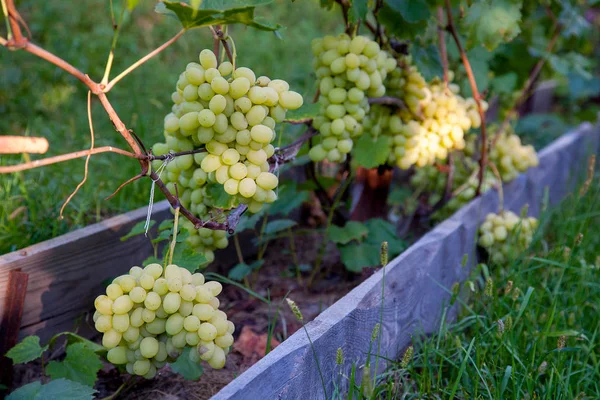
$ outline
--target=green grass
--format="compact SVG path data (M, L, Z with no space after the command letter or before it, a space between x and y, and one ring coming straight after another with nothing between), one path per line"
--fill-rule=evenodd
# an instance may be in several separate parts
M57 219L61 205L83 176L84 159L32 170L17 174L0 176L0 254L16 250L100 220L106 216L134 209L148 203L150 180L139 181L123 189L118 196L108 201L103 200L122 182L140 171L137 162L117 155L105 153L91 157L89 180L67 207L63 221ZM86 111L86 89L79 81L44 61L22 51L8 51L2 48L0 54L0 134L26 135L46 137L50 143L49 156L89 148L90 140ZM310 97L314 91L309 41L324 34L340 32L342 19L337 9L323 11L315 0L296 2L278 0L270 6L257 10L258 14L284 25L281 41L273 33L258 31L242 26L232 26L230 32L236 43L239 65L249 66L259 74L286 79L294 89ZM88 0L73 2L51 0L46 2L21 1L18 6L32 32L34 42L65 59L98 81L102 77L113 34L108 1L101 2ZM122 119L149 146L162 139L162 118L170 111L170 96L177 78L188 62L196 60L201 48L212 48L212 36L207 28L189 31L175 44L121 81L109 94L109 98ZM127 16L120 35L111 76L115 76L135 61L173 36L181 27L176 20L152 12L153 2L142 2L132 15ZM101 106L94 100L93 106L96 146L111 145L127 149L126 143L114 129ZM1 156L0 165L22 162L21 156Z
M416 334L413 340L415 355L405 369L398 361L379 378L374 393L379 393L375 398L438 399L588 399L600 397L600 361L598 351L600 343L600 320L597 315L600 298L600 216L597 205L600 200L600 183L597 178L585 196L580 197L576 191L558 206L543 214L539 230L530 249L524 254L515 254L515 260L508 265L478 266L472 278L475 291L471 291L468 284L463 285L463 296L458 298L462 311L457 322L442 321L438 334L428 337ZM484 292L486 278L491 278L494 285L492 297Z

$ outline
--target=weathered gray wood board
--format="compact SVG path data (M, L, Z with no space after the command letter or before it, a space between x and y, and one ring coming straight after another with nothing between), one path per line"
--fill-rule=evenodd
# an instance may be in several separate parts
M489 212L497 211L498 199L497 192L489 191L481 198L475 200L438 226L403 253L388 264L384 271L379 271L326 310L307 326L326 382L329 396L333 391L332 377L337 376L339 368L335 363L337 348L342 347L346 362L342 372L349 377L351 363L364 364L374 326L379 322L382 299L382 283L385 287L381 355L396 360L408 345L414 333L433 333L438 327L443 305L449 303L449 291L453 284L467 278L470 266L475 265L475 248L476 232L482 218ZM255 399L318 399L325 398L315 360L304 331L300 330L215 395L212 400ZM550 204L556 204L572 190L580 173L586 167L588 155L599 151L600 129L585 123L575 131L565 135L540 152L540 165L504 187L505 208L518 212L525 204L529 204L531 215L538 215L545 188L549 189ZM465 268L460 265L465 253L469 255L469 263Z
M19 268L30 275L21 326L21 336L32 334L40 335L43 342L57 332L74 329L83 313L91 309L94 299L103 290L103 280L117 276L143 260L152 254L152 248L147 238L140 236L121 242L120 237L128 233L134 224L146 218L147 207L123 214L55 238L0 257L0 317L4 312L5 294L8 281L8 271ZM163 201L154 205L152 218L158 220L166 219L170 214L168 201Z

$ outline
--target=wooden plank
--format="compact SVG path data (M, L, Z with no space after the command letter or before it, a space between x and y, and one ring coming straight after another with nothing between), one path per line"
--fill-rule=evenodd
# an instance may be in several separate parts
M495 191L489 191L481 197L474 200L427 234L402 254L390 262L386 268L376 273L326 310L306 326L314 346L314 353L304 331L300 330L220 391L212 399L223 400L264 398L271 399L325 399L315 357L325 378L328 397L333 393L334 385L332 379L340 373L349 376L352 363L362 367L365 363L373 328L380 320L381 307L383 303L383 317L381 355L390 359L398 359L411 341L412 334L429 334L437 331L443 307L447 306L453 284L468 279L470 266L476 265L476 234L479 225L487 213L497 211L499 197ZM585 169L589 154L598 152L600 141L600 127L593 128L590 124L583 124L579 129L560 138L540 153L540 164L504 187L504 208L517 212L527 203L531 215L538 215L542 198L547 188L551 203L557 203L576 187L577 176ZM342 348L346 362L342 367L335 365L337 348ZM467 267L461 266L464 254L469 255ZM453 317L458 309L450 308L448 316ZM386 363L380 360L380 371L386 367ZM347 380L342 380L342 385L347 384ZM341 393L348 389L342 386ZM382 299L382 285L385 289Z
M8 284L4 307L6 311L1 315L0 322L0 382L9 388L12 383L12 363L10 359L5 356L6 352L16 345L18 338L24 306L25 295L27 290L28 274L18 270L13 270L8 273Z
M127 233L134 224L146 218L147 208L143 208L111 218L45 242L0 257L0 316L6 311L4 305L9 271L20 269L29 275L29 283L23 312L21 337L25 334L39 334L43 342L56 332L56 326L66 326L69 320L72 329L74 320L90 309L94 299L102 290L104 280L112 278L127 270L152 254L152 248L147 238L140 236L121 242L120 237ZM171 215L168 202L164 201L154 205L152 219L163 220Z

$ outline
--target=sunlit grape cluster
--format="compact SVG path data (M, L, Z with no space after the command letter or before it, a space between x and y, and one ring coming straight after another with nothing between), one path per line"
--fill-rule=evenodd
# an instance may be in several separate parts
M454 163L454 170L452 186L453 191L453 195L444 206L435 212L432 217L437 220L442 220L447 218L463 206L475 198L476 190L479 182L477 173L478 169L477 163L473 159L465 158ZM440 200L444 193L446 183L447 175L434 166L424 166L426 167L416 169L414 174L411 178L411 185L417 190L428 192L431 195L429 199L431 204L435 204ZM484 175L484 179L481 188L482 194L497 184L497 180L491 171L488 170Z
M326 160L337 162L344 161L352 149L355 139L363 133L362 121L369 111L368 97L382 97L386 91L384 81L389 73L396 67L396 61L380 48L379 44L364 36L359 35L352 38L344 33L336 37L330 36L313 40L312 49L315 58L313 64L318 79L320 114L313 121L313 125L320 133L320 142L313 146L309 152L310 158L315 162Z
M171 112L164 118L164 129L165 143L158 143L153 146L153 155L164 155L170 152L181 152L204 148L207 152L178 156L167 164L164 180L173 194L176 183L182 205L202 219L211 218L214 201L207 188L208 182L223 185L224 192L236 198L232 206L242 203L247 204L249 212L258 212L265 203L276 201L277 176L271 172L268 160L275 152L273 144L276 123L284 120L287 110L299 108L303 102L302 95L289 90L288 82L278 79L272 80L265 76L257 77L251 69L243 67L234 68L230 62L224 62L218 65L214 52L205 49L200 54L199 63L191 62L179 77L172 98L174 104ZM182 224L190 233L188 240L198 251L208 253L209 262L214 248L221 248L227 244L224 234L201 229L197 233L192 224ZM154 161L153 168L160 168L162 161Z
M395 159L396 165L403 169L407 169L414 165L421 167L432 164L439 160L445 160L449 151L465 149L465 143L464 135L470 128L479 128L481 121L474 99L470 98L465 99L459 95L459 86L450 82L447 86L437 78L427 83L407 55L402 61L400 66L391 73L389 86L391 94L403 99L408 109L402 109L399 113L402 121L390 123L390 130L394 138L392 155ZM487 103L483 102L484 109L487 109Z
M508 182L516 178L520 173L525 172L528 168L537 166L539 161L534 147L530 145L522 145L520 138L512 132L508 131L500 135L495 145L491 147L489 154L489 160L496 165L501 178L504 182Z
M527 217L521 218L511 211L505 210L497 214L491 213L487 215L485 220L479 228L479 235L478 244L488 252L491 261L495 263L503 263L513 258L527 249L532 241L533 235L538 225L538 220L533 217Z
M130 269L129 274L116 277L106 289L106 295L97 296L94 304L96 311L93 318L97 330L103 334L102 345L108 350L107 357L108 361L116 365L125 364L128 373L142 376L151 380L162 366L177 359L186 347L190 348L189 357L193 362L207 361L210 366L216 369L223 368L230 347L234 342L233 334L235 327L224 312L219 310L219 301L217 297L222 290L221 283L213 281L206 282L202 273L191 274L187 269L172 264L164 268L159 264L150 264L143 268L135 266Z

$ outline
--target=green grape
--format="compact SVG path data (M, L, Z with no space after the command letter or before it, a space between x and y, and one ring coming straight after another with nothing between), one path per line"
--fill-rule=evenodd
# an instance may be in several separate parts
M167 334L173 336L179 333L183 328L184 321L184 317L180 314L179 313L175 313L171 315L170 315L166 322L165 328Z
M123 291L121 287L117 284L115 283L111 283L113 284L108 285L106 289L106 293L108 297L109 298L114 301L114 300L123 295Z
M176 312L179 308L181 304L181 296L177 293L171 292L164 296L163 304L162 304L164 309L167 314L172 314Z
M155 292L151 292L147 293L146 298L144 301L144 305L148 310L155 311L161 306L161 297Z
M200 63L204 69L212 68L216 68L218 64L217 59L215 55L211 50L205 49L203 50L202 50L199 56Z
M265 118L267 113L263 107L256 105L255 105L251 107L251 108L246 114L246 119L249 125L252 126L260 124Z
M235 69L233 73L233 78L236 79L240 77L244 77L245 78L249 81L250 85L254 85L256 81L256 76L252 70L248 68L244 67L240 67L236 69Z
M227 102L224 96L220 94L217 94L210 100L209 104L209 108L215 115L220 114L225 110L227 103Z
M220 73L222 76L226 76L230 75L233 71L233 66L231 62L227 61L225 61L218 66L218 69Z
M116 298L112 304L112 312L115 314L127 314L133 307L133 302L129 296L127 295L123 295Z
M220 157L217 155L210 154L202 161L201 168L207 173L215 171L222 165Z
M221 156L221 159L223 163L229 166L236 164L239 160L240 159L240 155L238 151L230 148L224 151Z
M134 303L138 304L139 303L143 303L146 297L146 291L144 288L140 287L136 287L130 291L129 296L133 302Z
M261 172L261 174L257 177L256 182L257 185L266 190L271 190L276 188L278 184L278 178L274 174L267 172Z
M269 143L273 137L273 133L272 129L264 125L259 124L252 127L250 131L251 139L259 143L262 149L262 144Z
M220 77L215 77L211 82L211 87L215 93L219 94L224 95L228 93L230 88L229 84L226 79L219 76Z
M238 180L238 181L246 177L248 171L247 167L243 163L239 162L230 167L229 170L229 175L230 175L232 179ZM237 188L236 191L237 193Z
M191 315L186 317L183 323L183 328L189 332L197 332L201 324L200 320L197 316L193 315Z
M107 360L113 364L119 365L128 363L127 362L127 348L123 346L119 346L111 349L107 352Z
M102 340L102 344L105 348L110 349L114 348L115 347L120 343L122 336L122 334L113 329L111 329L103 334ZM216 334L216 330L215 328L215 332Z
M205 341L211 341L215 339L217 335L217 330L215 326L210 323L206 322L204 322L199 326L198 333L200 340Z
M236 179L231 178L226 180L224 184L224 188L225 192L232 196L238 194L240 181ZM231 172L229 172L229 175L231 175Z
M100 315L96 321L95 322L95 326L96 330L102 333L106 332L112 329L112 317L108 315Z
M256 190L256 182L251 178L245 178L240 181L238 190L241 195L247 198L251 198L255 194Z
M213 355L208 361L209 365L213 368L216 369L220 369L224 367L225 365L226 357L224 351L219 347L215 347Z

